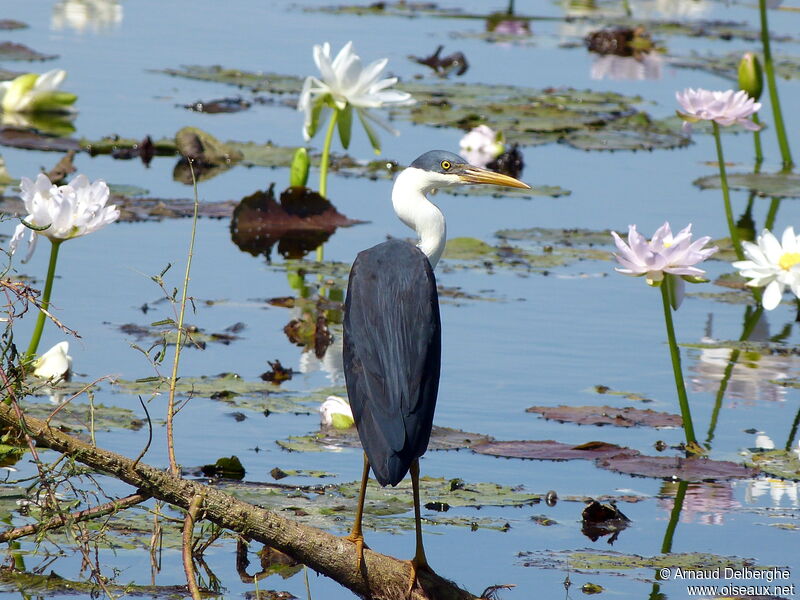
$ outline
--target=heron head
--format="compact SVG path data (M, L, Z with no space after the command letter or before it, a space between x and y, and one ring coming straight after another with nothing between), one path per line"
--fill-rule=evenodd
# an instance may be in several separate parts
M446 187L470 184L489 184L526 189L530 189L530 186L512 177L469 164L460 156L450 152L441 150L432 150L422 155L412 162L410 167L424 171L430 181L432 187Z

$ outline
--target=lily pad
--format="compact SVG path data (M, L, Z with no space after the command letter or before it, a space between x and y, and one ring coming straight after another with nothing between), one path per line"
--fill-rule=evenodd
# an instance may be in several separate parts
M591 574L602 572L621 575L626 575L628 571L645 569L652 571L663 568L672 569L696 569L701 570L730 567L738 570L754 566L754 560L703 553L676 553L662 554L649 557L632 554L625 554L608 550L581 549L583 550L521 552L520 556L522 565L528 567L574 571Z
M49 55L38 52L25 45L11 42L0 42L0 60L19 61L43 61L58 58L58 55Z
M328 450L339 450L345 448L361 448L360 442L356 430L353 428L345 430L329 429L304 436L291 436L286 440L280 440L276 442L280 447L290 451L316 452ZM467 432L453 428L434 426L431 435L428 450L455 450L473 447L477 444L490 442L492 438L488 435Z
M660 428L665 427L682 427L682 419L680 415L654 411L649 409L644 410L631 407L616 408L609 406L562 406L557 407L535 406L527 408L526 412L541 414L546 419L574 423L581 425L611 425L619 427L626 427L643 426Z
M619 396L629 400L647 403L653 402L653 400L637 393L614 390L607 386L603 385L597 385L592 389L598 394L606 394L614 396Z
M127 408L102 404L96 404L92 407L88 404L76 401L72 401L57 412L50 420L51 426L61 428L67 431L89 432L92 427L95 431L118 429L140 430L146 423L133 411ZM38 402L26 404L24 411L26 415L40 419L48 419L57 407L51 404Z
M609 443L597 441L576 445L568 444L550 440L537 441L533 440L524 440L522 441L490 441L471 446L476 453L508 458L513 458L562 461L579 459L594 460L619 456L624 457L635 457L639 455L639 451Z
M670 58L670 65L674 67L701 70L720 76L735 82L738 76L738 67L741 60L741 53L731 53L724 55L715 55L707 54L703 55L693 52L688 56ZM776 77L789 80L800 78L800 56L780 54L773 54L772 59ZM763 64L763 57L759 56L759 57Z
M792 173L733 173L727 175L729 189L740 190L749 190L761 196L769 197L794 198L800 197L800 174ZM702 189L720 189L721 185L719 175L710 175L697 179L692 183Z
M784 479L800 481L800 458L794 451L778 450L768 450L770 451L757 452L753 453L746 464L767 474Z
M580 150L591 151L650 151L662 149L674 149L688 146L691 142L691 138L683 134L679 130L671 131L660 131L656 129L634 128L628 130L609 128L603 129L589 129L573 132L561 138L561 142Z
M637 455L619 455L599 459L596 463L598 467L621 473L637 476L686 481L713 481L750 478L758 474L755 469L734 462L713 460L702 457L694 457L690 458L661 456L657 457Z
M175 345L179 337L177 332L174 328L174 323L163 325L158 324L140 325L129 323L119 326L120 332L138 341L147 340L157 343L162 340L168 345ZM222 332L208 333L194 326L187 326L185 334L181 336L181 345L186 348L195 348L204 350L210 342L228 345L241 338L235 333L228 330Z

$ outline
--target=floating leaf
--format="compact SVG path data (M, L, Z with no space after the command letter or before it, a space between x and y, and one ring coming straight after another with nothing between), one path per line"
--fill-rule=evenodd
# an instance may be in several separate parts
M796 452L783 450L770 450L766 451L752 453L750 460L746 461L746 464L767 474L778 478L800 481L800 458Z
M658 457L638 455L618 455L599 459L596 463L598 467L629 475L686 481L713 481L744 478L750 478L758 474L756 470L734 462L713 460L702 457L685 458L681 457Z
M482 454L486 454L500 457L559 461L579 459L590 460L617 456L626 457L639 455L638 451L628 448L609 443L596 441L578 445L567 444L551 440L536 441L532 440L525 440L521 441L490 441L472 446L473 451Z
M592 389L598 394L606 394L614 396L619 396L629 400L637 401L645 403L653 402L653 400L637 393L614 390L604 385L597 385Z
M660 568L706 570L729 567L740 570L754 565L753 560L703 553L675 553L661 554L649 557L632 554L625 554L608 550L599 550L585 549L574 551L541 551L520 553L521 565L528 567L574 571L586 573L609 572L613 574L626 575L628 571L644 569L653 571Z
M635 128L624 130L608 128L594 130L589 129L571 133L563 137L560 141L579 150L592 151L650 151L662 149L674 149L688 146L691 142L691 138L678 131L660 131L655 129Z
M729 189L740 190L748 190L756 193L761 196L788 198L800 197L800 174L792 173L732 173L727 175ZM710 175L697 179L692 183L702 189L720 189L721 185L719 175Z
M138 430L144 426L145 422L130 409L102 404L96 404L92 407L87 403L73 401L62 407L51 419L50 415L59 407L39 402L26 404L24 411L26 415L41 419L50 418L50 426L81 432L88 432L92 426L95 431L116 429L120 428L125 429Z
M343 448L361 448L357 432L353 428L345 430L329 429L317 433L304 436L291 436L286 440L278 440L277 444L287 450L294 451L317 452L327 450L339 450ZM434 426L431 435L428 450L454 450L473 447L477 444L489 442L492 438L486 435L467 432L461 430L445 427Z
M682 419L680 415L654 411L649 409L644 410L631 407L618 408L607 406L562 406L557 407L535 406L526 409L526 412L541 414L545 419L574 423L581 425L611 425L621 427L643 426L650 427L682 427Z
M58 58L58 55L49 55L38 52L24 45L10 42L0 42L0 60L19 61L43 61Z

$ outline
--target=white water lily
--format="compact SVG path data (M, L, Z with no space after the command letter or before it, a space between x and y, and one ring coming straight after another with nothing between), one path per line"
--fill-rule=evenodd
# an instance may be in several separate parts
M33 364L34 369L33 374L37 377L44 379L51 379L55 382L68 378L72 363L72 357L68 355L69 344L66 340L55 345L42 355L35 360Z
M611 232L619 253L614 255L622 267L614 269L623 274L634 276L645 276L649 285L660 286L667 274L673 275L674 289L673 307L678 308L682 301L683 295L684 281L695 283L704 281L705 271L695 266L706 259L718 250L716 246L703 248L712 239L707 235L692 242L691 223L674 236L667 221L654 234L650 242L637 231L635 225L630 225L627 245L616 232Z
M737 261L733 263L734 268L738 269L743 277L750 279L746 285L753 287L765 287L762 299L762 305L767 310L773 310L780 302L785 288L789 287L796 297L800 297L800 238L795 235L794 228L790 226L785 229L780 242L769 230L764 229L755 243L746 241L742 243L742 248L748 260Z
M0 108L5 113L71 112L71 106L78 97L73 94L56 90L66 78L66 71L59 69L54 69L43 74L31 73L21 75L10 81L0 82Z
M459 143L461 154L467 159L470 164L484 168L504 151L503 136L484 124L476 127L462 137Z
M761 127L749 118L761 108L761 103L757 102L743 90L711 91L703 89L686 88L683 92L676 92L676 98L683 111L676 112L685 122L684 129L689 129L692 123L700 121L712 121L723 126L738 124L751 131L758 131Z
M398 106L411 104L415 102L409 93L388 89L397 82L397 77L379 78L389 59L379 59L364 67L359 56L354 51L352 42L348 42L332 60L330 44L326 42L313 48L314 59L322 78L308 76L304 82L297 109L306 112L303 133L306 140L311 139L316 133L321 113L326 106L339 112L338 124L341 140L345 149L349 144L350 130L352 119L351 108L355 109L375 151L380 151L379 140L371 126L370 120L396 135L398 133L387 124L370 113L369 109L391 105Z
M333 427L337 429L348 429L354 425L354 420L351 408L347 401L338 396L331 395L321 404L319 409L320 415L320 422L323 427Z
M39 235L44 235L54 242L58 242L92 233L113 222L119 218L120 212L115 205L106 206L110 192L105 182L100 179L91 184L85 175L78 175L69 184L58 186L52 183L46 175L39 174L35 182L25 177L20 179L21 197L28 215L24 217L24 221L38 229L30 229L23 223L18 225L9 244L10 251L14 253L26 232L29 232L29 246L25 262L29 259L33 252Z

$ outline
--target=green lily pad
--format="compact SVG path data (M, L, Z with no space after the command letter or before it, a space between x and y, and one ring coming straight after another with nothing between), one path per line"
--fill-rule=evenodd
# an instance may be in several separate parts
M58 408L50 403L34 402L26 404L24 411L26 415L40 419L50 419L50 425L69 431L88 432L92 427L96 431L107 431L113 429L122 429L139 430L146 424L132 409L102 404L96 404L92 407L88 404L74 400L60 409L51 419L50 415ZM132 403L139 407L138 401L133 399Z
M345 393L343 386L322 388L306 393L283 391L279 385L263 381L248 381L233 373L224 373L216 376L182 377L177 381L176 392L182 396L203 397L225 403L233 408L263 412L311 414L328 395L341 395ZM167 379L149 378L135 381L117 380L115 384L117 391L145 397L167 393L169 384Z
M0 60L17 61L43 61L58 58L58 55L50 55L41 53L34 50L25 45L11 42L0 42Z
M496 247L473 238L455 238L448 240L443 257L449 260L465 261L461 263L447 263L446 268L503 268L527 272L534 271L547 272L552 269L587 260L599 260L608 261L612 259L610 248L612 236L586 230L574 230L533 228L522 230L503 230L494 234L502 241ZM533 247L534 252L516 245L510 245L510 241L524 242ZM597 244L607 245L608 249L596 248Z
M604 385L596 385L592 390L598 394L605 394L622 397L626 399L646 403L653 402L653 400L637 393L614 390Z
M540 568L575 571L589 574L601 572L627 576L629 571L645 569L652 571L663 568L672 569L691 569L702 570L729 567L740 570L746 567L753 568L754 560L703 553L674 553L657 555L648 557L632 554L625 554L608 550L583 549L583 550L521 552L520 556L522 566Z
M357 432L354 428L345 430L331 429L303 436L291 436L286 440L277 440L277 444L285 450L307 452L318 452L328 450L338 450L342 448L361 448ZM428 451L441 450L454 450L473 447L474 445L488 442L493 439L488 435L467 432L453 428L434 426L428 447Z
M800 197L800 174L790 173L733 173L727 175L729 189L740 190L748 190L754 192L760 196L769 197L792 198ZM702 189L720 189L721 185L719 175L710 175L697 179L692 183Z
M118 327L122 333L138 341L148 340L154 343L165 341L167 345L175 345L179 338L178 334L174 327L174 323L143 325L129 323ZM186 333L180 336L182 347L187 348L195 348L204 350L209 343L218 343L227 345L241 338L232 331L233 326L222 332L208 333L194 326L186 326Z
M746 464L769 475L785 479L800 481L800 458L794 451L778 450L770 450L766 451L753 453Z
M741 52L731 53L722 56L707 54L703 55L693 52L688 56L671 58L670 65L681 68L700 70L714 74L736 82L738 77L738 67L741 60ZM773 67L777 78L789 80L800 78L800 56L777 54L772 54ZM763 57L759 55L759 58L763 65Z
M603 129L588 129L570 133L561 139L562 142L579 150L592 151L650 151L662 149L674 149L688 146L691 142L691 138L681 133L679 129L675 131L660 131L656 129L639 128L625 129L607 128Z

